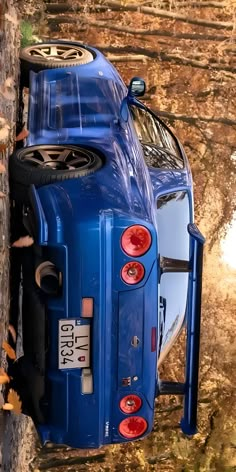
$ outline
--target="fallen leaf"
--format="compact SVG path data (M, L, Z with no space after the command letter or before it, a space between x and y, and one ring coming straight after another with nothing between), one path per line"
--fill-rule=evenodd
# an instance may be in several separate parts
M2 367L0 367L0 384L2 384L9 383L10 381L10 379L8 375Z
M0 128L0 138L1 140L5 140L8 139L9 133L10 128L9 125L5 125L1 130Z
M13 409L16 414L21 414L22 412L22 402L18 394L15 390L11 389L10 388L7 398L7 400L9 404L13 405Z
M2 409L8 411L13 410L14 407L13 406L11 403L5 403L4 405L3 403Z
M27 236L21 237L16 241L12 244L12 247L20 248L24 247L28 247L34 244L34 242L33 238L28 235Z
M16 358L16 354L14 349L5 341L3 341L2 344L2 348L3 348L7 355L10 359L15 360Z
M6 171L6 169L4 165L0 163L0 173L5 173Z
M6 151L7 147L6 144L0 144L0 151L1 153Z
M0 392L0 409L1 409L5 402L2 392Z
M8 329L10 333L14 343L16 344L16 339L17 337L15 329L13 326L14 325L9 324Z
M20 141L28 137L29 133L29 131L25 128L23 128L21 132L16 136L15 141Z

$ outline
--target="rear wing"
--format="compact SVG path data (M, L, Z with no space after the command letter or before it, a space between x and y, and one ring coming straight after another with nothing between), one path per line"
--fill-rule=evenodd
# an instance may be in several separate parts
M187 308L187 315L186 324L187 328L186 351L185 383L158 380L157 391L157 395L184 395L184 413L180 425L183 432L188 435L194 435L197 431L197 410L198 388L199 357L200 341L201 302L202 282L203 250L205 239L195 224L188 224L188 230L191 240L191 252L190 261L175 260L171 260L167 258L161 258L161 272L189 272L189 282Z

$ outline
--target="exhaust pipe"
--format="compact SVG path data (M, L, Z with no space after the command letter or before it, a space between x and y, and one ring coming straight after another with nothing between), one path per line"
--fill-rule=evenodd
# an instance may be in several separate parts
M36 283L41 290L45 293L52 296L59 295L62 285L62 274L56 267L53 263L49 261L45 261L39 265L36 269L35 274L35 279Z

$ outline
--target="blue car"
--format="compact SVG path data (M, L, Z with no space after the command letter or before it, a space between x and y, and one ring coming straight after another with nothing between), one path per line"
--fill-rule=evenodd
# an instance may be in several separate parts
M31 413L43 443L48 441L80 448L96 448L102 445L126 442L142 438L152 431L155 399L160 395L184 395L183 413L180 425L184 433L191 435L196 432L201 300L202 259L204 239L194 223L193 188L190 167L181 144L157 115L137 99L145 93L145 81L135 76L126 87L116 70L97 49L74 42L55 41L28 46L21 53L21 86L29 87L28 136L25 145L11 156L10 165L13 199L23 200L23 223L34 244L26 250L21 262L23 275L23 308L24 368ZM186 325L187 331L185 382L174 382L160 378L158 368Z

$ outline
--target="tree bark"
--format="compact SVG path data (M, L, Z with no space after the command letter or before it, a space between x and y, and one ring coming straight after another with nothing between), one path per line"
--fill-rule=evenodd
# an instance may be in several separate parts
M123 5L119 1L113 0L111 1L107 0L106 5L99 5L87 7L89 11L107 11L107 9L114 11L127 11L140 12L145 14L149 14L153 16L175 20L181 21L187 23L215 29L222 29L233 30L234 24L233 22L210 21L203 19L196 19L176 12L159 9L157 8L141 6L133 4L129 4ZM72 6L66 5L62 3L58 4L50 4L46 3L46 12L51 13L56 13L75 12L84 11L85 7L83 6Z
M197 123L195 122L201 121L209 123L219 123L230 126L236 126L236 120L234 120L224 117L219 117L217 118L204 116L188 116L159 110L155 112L158 116L169 119L172 121L178 120L183 121L190 124Z
M218 58L207 58L203 61L191 58L192 57L177 56L179 55L165 53L164 51L159 52L142 48L135 48L127 46L125 47L114 47L100 46L99 49L105 53L108 53L108 57L110 61L116 62L116 56L117 58L117 62L125 61L129 62L129 60L133 61L136 54L148 58L156 59L162 62L170 62L178 65L182 65L194 67L208 70L227 71L234 73L236 72L236 65L230 65L224 62L219 62Z
M192 7L205 8L224 8L228 5L227 4L226 2L212 1L205 1L200 3L199 1L193 1L189 0L191 1L177 1L176 3L176 7L183 7L187 8ZM165 3L169 6L171 6L171 2L167 2Z

